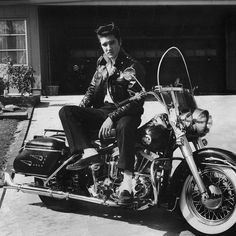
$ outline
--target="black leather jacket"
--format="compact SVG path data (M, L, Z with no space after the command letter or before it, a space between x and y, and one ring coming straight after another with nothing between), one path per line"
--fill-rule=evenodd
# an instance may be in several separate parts
M80 104L80 106L84 107L88 107L101 108L104 104L104 99L108 88L111 97L116 107L114 111L108 115L114 122L123 116L128 115L141 115L143 112L143 100L135 101L120 107L119 103L133 95L130 91L136 92L141 91L141 87L138 84L134 77L142 84L144 80L145 72L141 64L132 58L121 49L114 65L116 69L115 73L109 77L106 65L108 61L107 57L104 55L99 58L97 62L97 68L95 73L89 86L87 91Z

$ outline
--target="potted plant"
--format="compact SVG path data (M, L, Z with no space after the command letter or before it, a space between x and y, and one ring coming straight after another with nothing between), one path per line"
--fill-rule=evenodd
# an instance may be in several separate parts
M7 58L2 59L3 64L0 64L2 67L0 75L0 80L4 91L4 96L0 96L0 100L5 104L13 104L18 105L29 106L37 104L40 102L40 95L35 96L33 95L32 97L32 89L35 83L34 70L31 66L21 65L14 65L12 59L9 57L5 57ZM1 91L1 86L0 88L0 93Z
M3 81L2 77L0 77L0 95L3 95L4 93L5 85Z
M6 80L4 79L6 78L7 66L6 64L2 64L1 62L0 67L0 95L2 95L6 93L8 86L8 84Z
M54 96L58 95L59 87L59 85L48 85L46 88L46 94L49 96Z
M5 87L9 90L9 88L14 88L18 90L21 96L26 94L30 94L33 86L33 84L35 81L34 76L34 72L35 72L31 66L21 65L14 65L11 58L10 57L6 57L6 60L5 58L7 69L3 79L5 83Z

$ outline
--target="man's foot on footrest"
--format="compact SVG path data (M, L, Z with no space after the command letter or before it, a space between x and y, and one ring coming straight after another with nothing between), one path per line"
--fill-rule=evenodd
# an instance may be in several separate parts
M88 156L84 156L80 159L74 163L71 164L66 167L67 170L79 170L87 167L91 164L100 162L99 155L100 154L95 154L97 155Z

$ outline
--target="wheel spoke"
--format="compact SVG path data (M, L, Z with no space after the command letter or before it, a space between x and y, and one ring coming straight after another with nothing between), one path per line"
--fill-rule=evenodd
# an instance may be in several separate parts
M230 216L235 206L235 202L236 202L234 189L233 185L227 177L221 172L217 170L213 169L206 169L202 175L203 181L206 186L212 187L212 196L210 196L210 205L204 204L202 201L200 192L194 180L192 182L188 190L189 194L188 194L188 199L192 206L192 210L200 217L206 220L212 221L212 223L220 221L225 219ZM212 206L213 203L213 208Z

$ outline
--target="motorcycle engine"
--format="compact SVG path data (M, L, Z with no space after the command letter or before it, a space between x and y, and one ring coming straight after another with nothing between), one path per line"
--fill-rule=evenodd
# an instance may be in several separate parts
M104 200L109 198L111 194L113 194L117 191L117 187L121 181L122 177L120 172L117 167L118 163L119 155L119 151L118 147L114 147L105 157L105 161L106 165L101 168L106 168L106 175L101 176L99 173L99 170L98 170L94 172L92 170L93 174L94 184L90 186L88 190L92 196L97 197L104 199ZM93 169L93 166L90 168Z
M96 175L96 180L93 185L90 186L88 190L93 197L97 197L105 200L113 197L117 198L119 193L119 188L121 181L122 183L123 176L121 172L116 165L118 165L119 153L118 147L114 147L108 155L107 153L106 162L107 166L104 168L107 168L107 174L102 178L98 174L99 170L97 173L94 173L94 178ZM138 154L136 157L135 169L135 174L132 180L132 189L135 200L141 204L145 204L149 200L153 199L153 190L152 183L150 177L150 165L152 157L147 158L148 154Z

